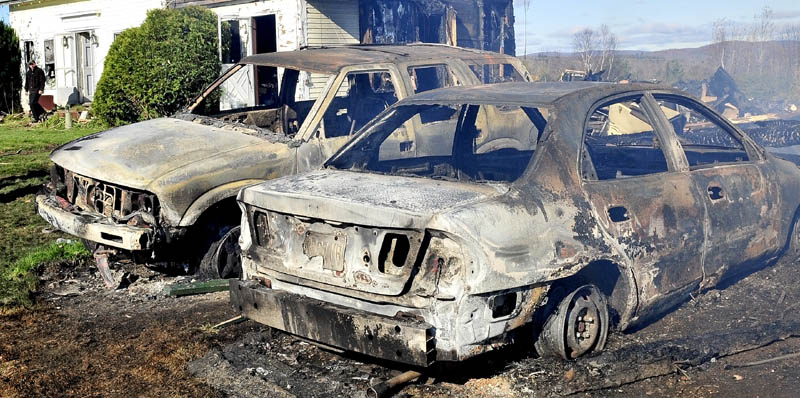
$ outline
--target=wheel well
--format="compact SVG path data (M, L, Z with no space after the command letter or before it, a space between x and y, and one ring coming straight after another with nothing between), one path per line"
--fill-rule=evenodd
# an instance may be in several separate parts
M637 303L636 287L629 270L610 260L596 260L587 265L576 274L555 283L555 285L564 287L569 290L574 289L584 284L590 283L595 285L607 298L612 326L620 326L624 327L632 316Z
M195 223L195 226L199 227L214 226L230 226L237 225L241 219L241 212L235 197L229 197L217 202L202 213Z

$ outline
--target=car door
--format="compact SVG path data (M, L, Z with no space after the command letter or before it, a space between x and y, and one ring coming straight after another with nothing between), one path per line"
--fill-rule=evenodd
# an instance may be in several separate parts
M608 249L623 256L632 270L637 284L639 303L637 314L643 315L669 297L678 298L683 291L697 285L702 278L702 260L704 229L704 216L703 199L696 190L691 178L676 159L671 144L651 99L644 92L609 98L602 101L592 108L587 118L580 167L585 192L601 227L613 247Z
M780 246L777 226L779 211L776 199L778 188L770 185L764 173L762 156L738 131L712 110L692 99L674 94L654 94L664 117L678 138L681 156L685 156L690 170L689 174L703 197L702 203L706 210L706 243L704 261L705 286L713 286L724 274L744 270L739 268L760 263L765 256Z

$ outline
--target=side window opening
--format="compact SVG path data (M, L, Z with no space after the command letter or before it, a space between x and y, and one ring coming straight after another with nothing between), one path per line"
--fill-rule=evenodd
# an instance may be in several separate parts
M349 72L323 115L323 119L319 128L327 139L328 138L352 135L381 112L396 102L398 99L390 72L386 71L371 71L367 72Z
M415 94L439 88L455 86L460 85L446 65L428 65L426 66L413 66L408 68L408 72L411 79L411 83Z
M719 164L726 164L750 161L743 142L707 112L709 111L688 100L672 96L656 95L655 97L662 111L670 122L686 155L690 168L699 168Z
M470 69L483 84L492 84L506 82L521 82L526 80L511 64L469 64Z
M585 127L586 133L584 137L584 152L582 158L582 177L587 180L609 180L667 172L668 164L652 123L646 114L641 104L641 97L616 100L603 105L594 110L590 116Z
M551 115L548 109L531 107L507 106L502 114L492 105L415 105L400 108L395 114L366 132L366 136L330 165L339 169L362 170L389 174L459 181L479 182L492 181L513 182L520 178L527 169L537 148L538 140L547 123L544 115ZM408 131L407 122L418 117L428 121L415 126L413 134Z

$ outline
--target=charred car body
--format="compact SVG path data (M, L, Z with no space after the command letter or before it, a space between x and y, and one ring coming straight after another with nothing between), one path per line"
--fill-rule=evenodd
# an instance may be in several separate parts
M239 258L237 241L240 215L234 196L242 187L284 175L316 169L348 140L351 134L398 99L433 88L527 78L527 72L517 59L496 53L438 45L415 44L402 46L360 46L293 51L253 55L234 65L193 102L185 113L117 128L73 141L55 150L50 157L56 165L46 195L37 196L38 213L59 229L84 239L89 245L129 251L152 263L164 261L192 266L198 263L213 277L236 276ZM102 271L105 262L97 259Z
M797 241L791 238L800 199L800 168L768 154L732 124L696 100L674 90L651 85L575 82L571 83L516 83L435 90L403 100L378 117L326 163L325 169L282 178L243 189L238 198L243 210L241 242L244 280L231 283L231 303L251 319L332 346L420 366L437 361L462 360L520 339L534 342L539 353L570 358L603 348L609 327L624 329L664 311L696 289L715 285L721 278L745 272L783 253Z

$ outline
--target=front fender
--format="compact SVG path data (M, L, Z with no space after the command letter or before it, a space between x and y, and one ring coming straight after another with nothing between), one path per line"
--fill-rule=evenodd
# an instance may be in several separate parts
M245 187L263 182L263 180L257 179L246 179L225 184L212 189L206 192L193 202L184 214L178 225L184 227L193 225L205 211L215 204L225 199L231 198L235 198L240 190Z

